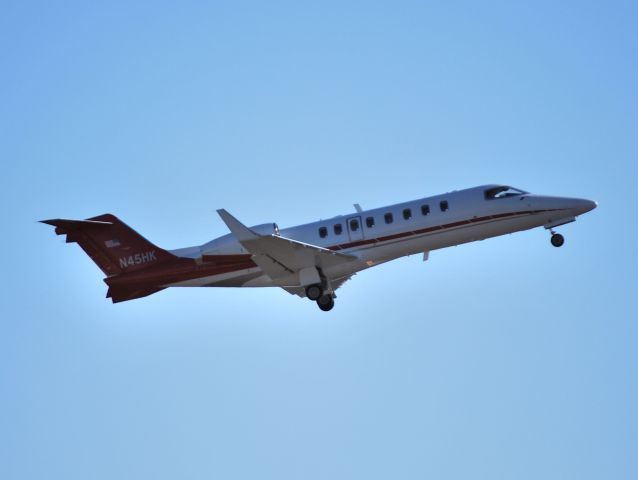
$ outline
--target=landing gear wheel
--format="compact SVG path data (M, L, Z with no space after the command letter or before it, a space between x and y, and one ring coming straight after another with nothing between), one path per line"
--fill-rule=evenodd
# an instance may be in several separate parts
M551 244L555 247L561 247L564 243L564 238L561 234L555 233L551 236Z
M322 311L330 311L334 306L334 300L332 296L333 295L326 294L325 295L321 295L317 300L317 304Z
M309 285L306 289L306 294L307 298L313 301L317 300L321 297L322 293L322 289L320 285Z

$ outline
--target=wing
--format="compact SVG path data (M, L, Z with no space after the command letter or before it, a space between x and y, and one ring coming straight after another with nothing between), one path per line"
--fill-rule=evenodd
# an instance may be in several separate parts
M332 251L324 248L275 235L260 235L251 230L226 211L218 210L219 215L239 241L252 255L252 260L272 279L282 285L299 286L299 272L310 267L317 267L325 271L329 270L347 263L357 261L358 257Z

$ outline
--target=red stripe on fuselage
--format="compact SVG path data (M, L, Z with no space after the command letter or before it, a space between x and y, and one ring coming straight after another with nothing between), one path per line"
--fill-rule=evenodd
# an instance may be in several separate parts
M492 215L440 225L436 225L412 231L408 231L381 237L335 245L327 248L334 251L347 249L366 245L370 245L412 236L415 236L442 230L450 229L465 225L515 216L522 215L528 215L542 213L550 211L554 211L554 209L541 210L516 212L505 213Z
M212 260L210 256L206 256L206 261L199 263L192 259L180 258L180 260L190 260L190 262L149 268L139 272L105 278L105 282L110 286L147 285L165 285L199 278L255 268L256 264L252 261L250 254L239 254L237 255L220 255L218 259Z

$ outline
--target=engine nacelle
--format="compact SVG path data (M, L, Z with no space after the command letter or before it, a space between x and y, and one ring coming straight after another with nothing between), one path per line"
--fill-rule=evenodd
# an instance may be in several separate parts
M247 253L233 234L229 233L201 246L201 255L220 255L243 254ZM259 235L279 235L279 229L276 223L267 223L249 227L253 231Z
M255 226L249 227L251 230L260 235L279 235L279 229L276 223L266 223Z

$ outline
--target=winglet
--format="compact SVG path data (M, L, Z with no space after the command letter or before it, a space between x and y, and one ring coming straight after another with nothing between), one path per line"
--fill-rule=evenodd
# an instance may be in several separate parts
M259 238L260 236L240 222L233 216L224 209L220 209L216 211L220 216L229 229L237 238L241 242L245 241L252 240Z

